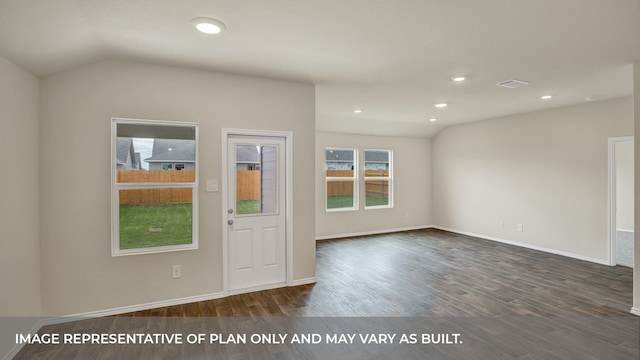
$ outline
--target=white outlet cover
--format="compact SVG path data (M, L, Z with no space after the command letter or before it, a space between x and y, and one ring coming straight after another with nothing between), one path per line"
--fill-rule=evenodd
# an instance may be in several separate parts
M181 277L181 266L179 265L174 265L172 268L172 278L176 279Z

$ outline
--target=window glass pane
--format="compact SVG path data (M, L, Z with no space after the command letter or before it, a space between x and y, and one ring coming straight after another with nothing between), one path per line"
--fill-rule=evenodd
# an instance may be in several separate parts
M120 250L129 249L188 244L192 244L192 215L193 211L192 200L192 188L161 188L154 189L119 190L119 220Z
M354 181L327 181L327 209L352 208L354 207Z
M198 245L198 229L194 227L198 212L197 205L193 200L197 186L197 169L196 158L198 125L193 123L124 119L113 118L112 123L112 169L114 186L112 194L113 214L112 256L173 250L197 249Z
M278 180L277 176L278 170L278 147L269 145L236 145L236 214L241 215L268 213L278 213L278 200L277 188Z
M366 196L365 205L366 207L377 206L389 206L389 180L365 180Z
M355 151L353 150L326 149L326 177L355 177Z
M195 140L183 139L173 139L116 137L116 182L121 183L162 182L195 182L195 162L196 144Z
M389 177L389 163L390 163L388 151L365 150L365 177Z

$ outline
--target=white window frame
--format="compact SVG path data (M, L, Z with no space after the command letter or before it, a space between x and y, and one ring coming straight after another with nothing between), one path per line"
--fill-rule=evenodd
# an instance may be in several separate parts
M198 123L136 119L112 118L111 141L112 154L111 155L111 178L112 230L111 243L112 256L118 256L166 252L198 249L199 245L198 222L199 217L198 212L198 181L199 177L198 166L199 163L198 158ZM117 155L116 150L117 128L119 124L125 124L185 127L193 127L195 131L196 154L195 155L195 177L194 182L152 183L119 183L116 181L117 171L116 167ZM190 188L192 192L192 242L189 244L173 245L127 249L120 249L119 222L120 211L119 194L120 190L159 189L164 188Z
M323 155L324 159L324 163L325 185L324 189L325 199L325 208L326 212L359 211L359 172L358 157L359 153L358 149L352 148L346 148L326 147ZM330 177L326 176L327 165L326 152L331 150L340 151L352 151L354 155L353 165L354 167L354 177ZM349 181L353 182L353 207L333 208L328 208L328 197L327 190L329 182L337 182L340 181Z
M363 165L362 165L364 177L364 184L363 184L365 191L364 208L365 210L380 209L388 209L394 207L393 202L393 150L387 149L364 149L363 158ZM366 151L386 152L390 153L389 154L389 175L386 177L382 177L378 176L374 177L366 177ZM366 206L366 183L368 180L371 181L380 180L384 180L388 181L388 204L386 205Z

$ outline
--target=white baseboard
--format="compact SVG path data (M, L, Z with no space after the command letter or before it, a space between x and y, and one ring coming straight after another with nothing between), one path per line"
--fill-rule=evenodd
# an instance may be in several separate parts
M291 286L297 286L310 284L318 282L316 277L310 277L312 278L308 278L293 280Z
M632 307L630 313L636 315L636 316L640 316L640 308Z
M524 243L488 236L439 226L434 226L432 227L440 230L447 231L460 234L498 242L521 247L563 256L568 257L599 264L604 265L610 266L609 262L605 260L594 258L572 253Z
M425 229L434 227L431 225L421 225L419 226L415 226L399 228L379 230L349 233L340 234L326 235L316 236L316 241L321 240L335 239L340 238L361 236L381 234L397 232L406 231Z
M2 360L10 360L18 354L18 352L27 344L16 344L11 350L2 357ZM44 324L42 320L40 320L34 324L32 328L28 331L28 334L35 335L40 329Z
M195 302L212 300L226 297L235 294L232 290L229 293L221 292L159 301L108 309L54 317L45 318L40 320L34 325L30 331L31 334L35 334L44 326L76 321L92 317L103 317L127 313L131 312L148 310L156 308L185 304ZM262 287L258 287L244 290L236 293L243 293L287 286L285 283ZM8 360L14 357L25 344L17 344L11 351L2 358L2 360ZM292 286L302 285L317 282L317 277L294 280Z
M73 318L98 317L110 316L115 315L138 311L148 310L156 308L178 305L195 302L204 301L222 298L226 296L224 292L215 293L179 298L159 301L140 304L121 307L103 310L88 312L65 316L62 318ZM72 319L71 321L76 319Z

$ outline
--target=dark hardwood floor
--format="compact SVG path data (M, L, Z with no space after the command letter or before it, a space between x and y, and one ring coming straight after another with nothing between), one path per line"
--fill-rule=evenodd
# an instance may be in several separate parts
M399 233L322 241L317 244L317 284L271 290L232 296L220 299L124 314L119 316L363 316L497 316L520 315L563 316L597 315L604 316L628 316L632 305L632 269L624 267L610 267L527 249L432 229Z
M119 315L108 320L113 327L113 322L148 317L192 319L197 318L334 317L427 319L422 322L445 318L453 328L496 328L498 319L511 331L495 330L501 334L517 336L513 342L525 344L516 348L523 349L536 338L537 345L563 338L574 332L593 328L593 333L582 337L593 336L614 347L606 358L625 358L638 354L638 318L629 313L632 303L632 270L624 267L610 267L527 249L432 229L390 234L323 241L317 243L317 284L276 289ZM500 349L500 353L507 356L494 356L499 346L468 333L467 337L476 339L475 346L456 354L455 358L518 358L527 359L552 358L559 352L564 355L556 358L572 358L572 350L551 350L548 344L537 350ZM257 355L248 347L236 353L229 353L228 348L207 352L206 348L193 357L182 351L174 358L327 358L320 355L295 351L289 348L280 352L271 350ZM566 319L588 319L563 325L562 330L548 330L553 336L545 337L532 330L525 335L512 335L522 328L523 317L529 324L536 319L557 319L555 324ZM48 358L80 359L76 353L63 353L69 349L30 345L24 347L15 359ZM435 358L451 358L442 347L429 348ZM595 359L605 355L597 350L589 350ZM475 324L479 319L493 319L491 324ZM54 331L56 326L69 330L69 324L61 324L45 330ZM613 337L605 340L599 338L603 332ZM550 324L540 324L539 328L549 328ZM590 323L591 319L597 319L597 325ZM594 329L603 323L604 329ZM119 358L106 356L97 358Z

